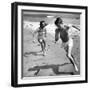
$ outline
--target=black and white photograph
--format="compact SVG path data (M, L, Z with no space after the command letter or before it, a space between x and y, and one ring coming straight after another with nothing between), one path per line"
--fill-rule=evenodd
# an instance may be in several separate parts
M61 12L55 13L44 12L26 11L22 11L22 23L23 41L22 39L23 43L23 56L22 61L23 59L22 72L23 70L22 76L25 77L31 77L43 76L47 76L66 75L80 75L80 14L74 13L66 13Z
M19 86L19 84L24 85L32 85L36 83L40 84L43 83L51 83L56 82L60 83L67 82L65 83L72 82L81 82L86 81L86 76L85 71L87 74L86 67L86 58L85 51L86 53L85 47L86 47L85 43L86 37L85 30L87 26L86 25L86 7L77 7L68 6L64 7L63 5L57 5L57 8L53 5L50 6L45 4L46 5L32 4L26 4L14 3L13 7L14 12L16 12L15 17L13 15L13 23L16 25L14 30L17 30L16 34L15 32L15 37L17 41L16 48L14 49L18 48L16 51L15 55L17 56L17 61L15 61L14 71L15 70L16 70L12 77L16 76L14 78L18 80L16 82ZM14 8L15 6L16 8L15 10ZM16 37L17 34L17 39Z

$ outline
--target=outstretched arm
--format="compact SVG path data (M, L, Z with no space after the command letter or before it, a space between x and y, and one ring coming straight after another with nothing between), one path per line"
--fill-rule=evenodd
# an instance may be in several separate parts
M80 29L74 25L72 25L72 27L78 30L79 32L80 30Z
M45 28L45 39L47 36L47 30Z
M33 43L35 43L35 34L38 33L38 28L37 30L33 32Z
M33 32L33 38L35 35L36 34L38 33L38 29L37 29Z
M72 25L70 25L69 32L69 34L73 36L80 35L80 28L79 30L78 26Z

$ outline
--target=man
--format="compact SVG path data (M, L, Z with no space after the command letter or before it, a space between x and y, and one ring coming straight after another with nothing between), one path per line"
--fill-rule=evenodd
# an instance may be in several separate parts
M37 37L39 43L40 43L43 54L44 57L46 53L45 54L46 44L46 36L47 32L45 26L46 28L47 23L46 25L45 21L40 21L40 27L34 32L33 36L37 33L38 34Z
M62 20L59 16L57 19L56 17L55 24L57 27L55 31L55 44L57 42L59 38L59 33L60 35L60 37L62 41L62 47L65 49L66 53L67 56L70 61L73 65L75 69L75 71L78 71L78 68L74 59L74 58L71 53L73 46L73 42L72 35L69 33L70 27L66 25L64 25Z

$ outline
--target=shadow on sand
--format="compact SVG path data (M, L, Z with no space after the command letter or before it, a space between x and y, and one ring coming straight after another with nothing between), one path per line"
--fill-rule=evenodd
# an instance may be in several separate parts
M24 53L24 57L28 57L28 55L40 56L44 55L41 53L40 52L42 51L33 51L31 52L26 52Z
M62 74L70 75L74 75L74 72L59 72L59 70L60 66L64 66L72 63L63 63L65 64L57 65L53 65L55 64L49 65L38 66L32 67L34 68L29 68L28 71L38 71L33 75L37 75L39 73L40 69L47 69L51 68L53 72L57 75L61 75L59 74L63 75Z

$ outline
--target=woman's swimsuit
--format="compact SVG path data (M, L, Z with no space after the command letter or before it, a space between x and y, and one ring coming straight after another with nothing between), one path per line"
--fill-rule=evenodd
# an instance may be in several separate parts
M43 41L45 39L46 35L46 28L41 29L39 26L38 33L38 40L42 39Z

